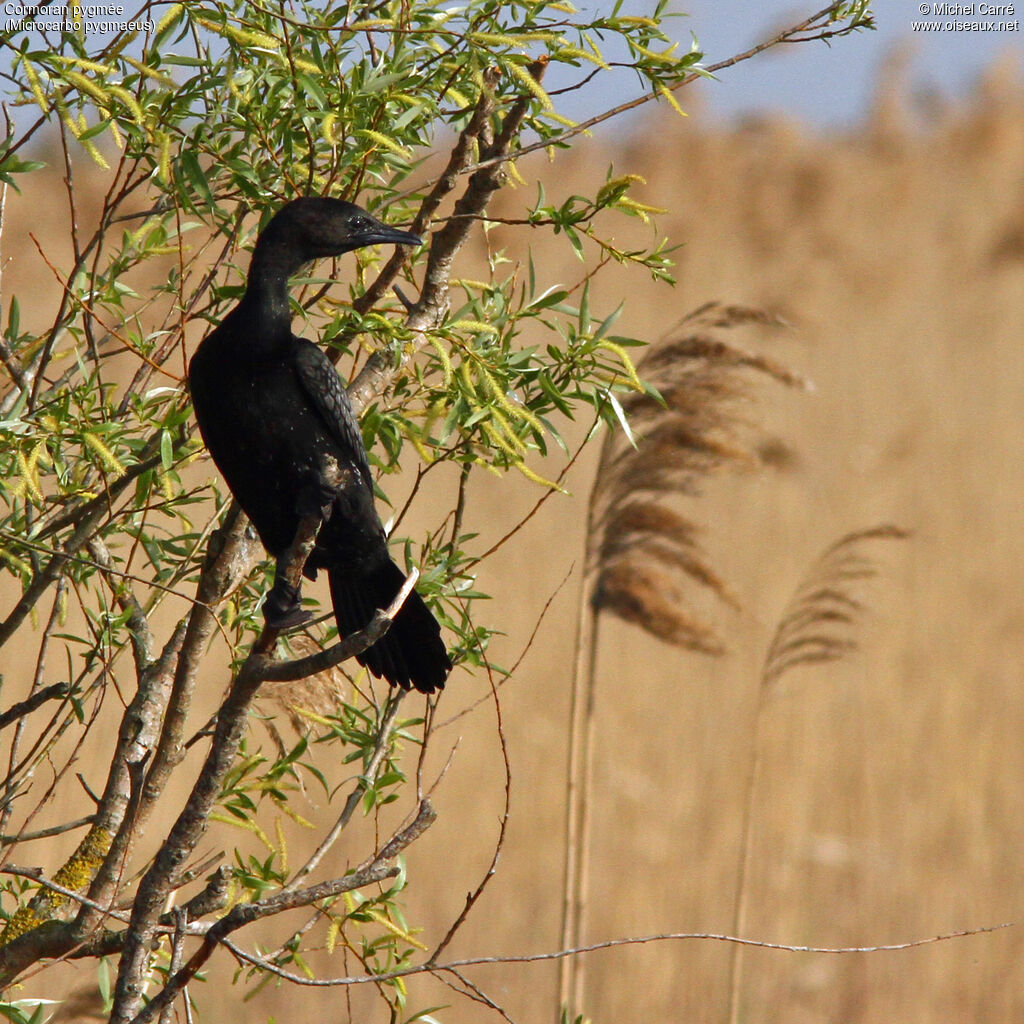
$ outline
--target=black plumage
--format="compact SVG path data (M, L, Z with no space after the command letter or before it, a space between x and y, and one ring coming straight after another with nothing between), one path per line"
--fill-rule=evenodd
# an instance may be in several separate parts
M358 423L334 366L318 346L292 334L287 281L307 262L376 244L418 245L418 236L386 226L355 205L334 198L297 198L281 208L258 237L243 298L200 344L189 365L189 380L197 422L211 456L272 557L278 557L293 543L300 517L322 510L326 518L304 572L314 579L319 568L327 570L336 620L343 637L367 625L376 609L388 606L405 578L390 557L384 532L374 504L371 475ZM429 693L443 687L451 665L438 624L420 596L412 592L385 636L357 658L373 673L399 686ZM264 612L269 623L282 628L303 621L298 594L281 582L269 592Z

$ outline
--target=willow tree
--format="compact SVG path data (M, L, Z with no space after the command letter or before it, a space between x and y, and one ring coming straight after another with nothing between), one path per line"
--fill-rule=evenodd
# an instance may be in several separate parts
M474 573L482 557L466 483L479 471L524 474L536 488L538 509L559 485L537 471L569 418L586 415L616 431L625 424L621 395L643 389L628 351L640 341L614 331L620 300L592 303L588 285L614 263L633 262L670 285L670 247L654 231L647 246L626 252L611 240L617 219L654 213L631 195L642 168L611 176L592 194L522 190L535 198L511 226L557 234L582 260L578 283L562 286L495 253L473 279L459 266L466 239L487 229L494 193L523 175L519 158L536 149L560 149L650 100L677 108L685 85L778 43L831 38L871 24L866 2L833 4L751 50L705 68L697 46L672 42L662 1L648 14L579 14L569 2L474 0L455 8L427 0L265 4L249 0L210 0L171 6L146 4L114 23L85 8L26 7L3 36L6 137L0 144L0 219L30 219L42 196L60 209L67 243L59 251L35 244L55 286L12 295L2 279L3 333L0 345L0 558L5 576L0 645L20 653L4 661L6 772L0 787L2 930L0 937L0 1012L13 1021L43 1020L48 965L68 959L100 961L99 988L111 1022L166 1020L211 956L235 960L239 984L307 979L304 948L343 946L360 961L360 975L332 979L339 986L373 982L394 1018L414 1019L409 975L447 976L443 951L485 884L433 950L423 950L402 917L403 887L446 883L417 877L414 844L436 815L400 764L397 737L428 743L430 717L356 675L352 687L335 685L352 654L388 625L384 612L361 634L338 641L323 622L292 638L264 628L259 609L270 569L245 520L211 473L186 468L202 459L183 371L195 342L239 296L255 233L285 199L316 193L346 198L430 238L417 255L361 253L346 297L324 265L294 293L302 332L330 347L346 380L385 494L394 471L449 476L451 499L419 537L404 537L404 562L443 622L459 672L489 671L488 638L502 625L500 600L481 615ZM253 696L286 680L327 694L294 743L269 744L251 731ZM324 787L316 850L296 866L271 822L289 807L299 784ZM334 878L322 863L356 815L372 815L396 801L409 813L378 845L346 853L356 869ZM196 852L212 819L232 820L267 846L262 858L236 848L217 865ZM74 766L88 749L89 813L42 828L38 821L55 794L79 788ZM331 744L357 780L341 788L306 759L311 744ZM246 941L246 924L285 913L287 938L269 952ZM299 573L319 523L305 520L283 571ZM197 687L225 694L216 718L206 723L192 707ZM601 82L615 75L631 99L603 110ZM18 867L44 838L57 871ZM559 111L570 94L594 112L577 124ZM167 792L184 767L190 793L183 808ZM205 760L197 773L182 762L197 745ZM228 659L209 659L211 644L227 645ZM406 504L396 515L391 537L401 537ZM24 255L0 250L0 268ZM468 980L463 991L489 1002Z

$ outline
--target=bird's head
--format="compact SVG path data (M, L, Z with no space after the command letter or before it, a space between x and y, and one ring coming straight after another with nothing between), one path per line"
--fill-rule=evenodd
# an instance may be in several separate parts
M294 200L281 207L261 234L256 249L275 249L288 255L287 263L298 266L315 259L341 255L362 247L378 244L417 245L423 241L418 235L386 225L356 205L345 201L328 197L307 197Z

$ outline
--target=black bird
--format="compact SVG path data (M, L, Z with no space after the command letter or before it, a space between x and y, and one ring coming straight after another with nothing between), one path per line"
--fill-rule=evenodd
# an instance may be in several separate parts
M333 364L316 344L292 335L288 279L308 262L376 244L416 245L420 237L385 225L352 203L330 198L308 197L286 203L270 221L256 242L243 298L200 344L189 365L189 380L195 413L205 444L230 489L254 525L269 553L278 559L293 542L300 517L318 512L326 518L304 572L312 580L320 568L327 570L337 627L343 637L366 626L377 608L385 608L397 594L405 576L389 556L385 534L374 505L371 474L357 419ZM451 665L438 624L420 596L412 592L386 634L357 659L375 675L403 688L429 693L443 687ZM305 621L298 591L280 580L269 593L263 611L269 624L281 628Z

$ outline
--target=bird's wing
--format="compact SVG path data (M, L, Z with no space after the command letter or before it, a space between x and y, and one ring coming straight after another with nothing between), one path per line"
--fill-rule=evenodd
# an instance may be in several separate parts
M320 416L334 441L349 455L372 491L372 478L359 424L335 367L320 348L308 340L295 338L294 362L299 380L312 405Z

